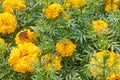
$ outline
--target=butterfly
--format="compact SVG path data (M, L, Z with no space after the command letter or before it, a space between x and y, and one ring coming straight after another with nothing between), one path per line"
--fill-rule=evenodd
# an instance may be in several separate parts
M19 36L20 40L24 40L28 38L27 34L29 33L26 31L22 32L19 34Z

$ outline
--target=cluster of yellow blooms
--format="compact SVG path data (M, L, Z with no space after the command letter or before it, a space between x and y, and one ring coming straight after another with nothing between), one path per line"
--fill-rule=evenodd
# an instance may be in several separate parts
M85 5L86 4L86 0L65 0L65 5L69 7L71 6L77 8L79 8Z
M108 30L108 23L104 22L106 21L100 20L96 20L98 21L95 21L92 23L94 31L95 31L98 36L101 36L105 34Z
M63 39L65 40L60 40L56 45L56 51L63 57L71 56L76 49L76 45L74 43L67 39Z
M24 73L28 71L28 72L32 72L34 71L34 67L38 64L39 59L38 58L38 53L41 53L41 49L40 51L39 47L35 46L32 42L36 42L37 41L37 37L38 37L36 33L31 31L29 30L31 29L25 29L21 31L16 35L15 41L18 46L17 47L12 49L11 52L10 56L8 60L8 64L9 62L10 66L13 66L15 71L19 72Z
M48 8L43 8L43 13L46 15L47 19L54 19L59 17L59 13L62 13L63 15L64 11L61 5L56 3L54 4L52 4L47 7Z
M118 9L118 5L120 1L120 0L105 0L105 5L106 3L105 10L107 12L108 12L112 10L117 10Z
M14 7L19 11L25 8L26 8L25 2L22 0L4 0L3 3L4 12L13 12L13 9Z
M73 56L72 55L73 53L76 49L75 43L74 45L70 40L66 39L62 39L64 40L60 40L56 45L56 51L63 57ZM60 63L61 63L62 59L63 58L59 57L56 55L48 53L48 54L43 55L41 58L41 60L44 66L48 69L53 69L54 67L54 70L60 70L62 67Z
M10 34L10 33L14 32L15 28L16 30L17 22L14 16L8 12L13 12L13 8L17 8L15 9L20 10L26 8L25 2L22 0L0 0L2 2L2 6L4 11L4 13L0 13L0 33L4 33L2 34L6 33Z
M5 13L0 13L0 33L6 33L10 34L10 33L14 32L15 29L17 25L17 22L14 16L11 14L7 12Z
M15 40L16 44L21 44L31 42L33 43L37 41L37 37L38 37L36 33L31 31L29 30L31 29L25 29L21 31L16 35Z
M99 76L97 75L102 75L103 74L103 70L105 70L109 72L108 76L107 74L106 76L106 80L119 80L120 78L119 76L120 72L120 55L118 54L113 53L115 52L111 52L107 50L103 50L105 51L95 53L94 55L93 53L93 56L90 60L90 64L88 68L89 68L91 73L93 77L97 78Z
M25 29L23 30L22 30L16 35L15 40L17 47L13 48L11 51L10 58L9 56L8 62L10 66L13 66L15 71L23 73L28 72L32 72L34 71L34 67L38 64L39 60L38 55L39 52L41 55L41 49L34 44L33 43L37 41L37 34L34 32L30 31L30 29ZM91 73L92 73L92 76L96 78L99 74L103 74L103 68L108 67L110 74L107 75L106 80L113 80L120 79L120 59L120 55L114 53L107 50L101 52L99 52L93 55L93 56L90 60L90 64L89 68ZM17 11L19 11L25 8L26 8L26 6L24 0L0 0L0 2L2 2L4 13L0 13L0 33L4 33L2 34L8 33L8 34L12 33L16 29L17 23L17 22L14 16L10 13L8 12L13 12L13 10L15 7ZM64 39L57 42L55 47L57 52L62 56L60 57L59 57L53 54L46 54L41 57L41 60L46 68L53 68L57 70L60 70L62 67L60 63L61 63L62 59L61 57L65 57L72 56L73 53L76 49L76 45L71 41L67 39ZM46 7L42 10L45 15L47 19L55 19L60 17L60 14L64 14L65 12L64 8L59 4L57 2ZM92 23L94 31L95 31L98 36L104 35L107 32L108 28L108 23L102 20L97 20ZM86 4L86 0L64 0L65 6L75 8L79 8L85 5ZM105 11L109 12L109 11L118 9L118 6L119 0L105 0L106 8L105 6ZM71 16L68 14L67 13L65 18L67 21L70 20ZM4 45L5 43L5 41L4 40L0 38L0 44ZM105 63L107 64L102 64Z
M61 58L53 54L47 53L49 54L46 54L41 57L41 61L42 61L44 66L47 68L51 68L56 70L60 70L62 67L60 63L61 62Z
M24 73L28 71L29 72L33 72L35 65L37 65L37 64L39 60L37 56L38 56L38 53L41 53L41 49L40 51L39 47L36 46L32 43L25 43L23 44L18 44L18 46L17 47L12 49L11 52L10 56L8 60L8 64L9 62L10 66L13 66L15 71L19 72Z
M43 8L43 12L46 16L47 19L52 19L59 18L60 17L60 13L64 14L65 12L63 8L60 4L56 3L50 5L46 8ZM67 7L71 7L69 6L72 5L72 7L79 8L82 6L84 6L86 4L86 0L65 0L65 4ZM70 19L70 15L66 15L66 20L69 20Z

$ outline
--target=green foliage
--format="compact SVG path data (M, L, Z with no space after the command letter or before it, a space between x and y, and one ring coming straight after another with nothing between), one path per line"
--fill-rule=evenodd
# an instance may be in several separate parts
M84 6L78 9L69 9L65 8L66 12L70 14L72 18L68 21L65 20L65 14L60 17L59 19L51 20L46 19L46 16L42 13L42 9L47 6L47 5L55 2L57 3L64 4L64 0L25 0L27 8L19 12L14 9L14 14L17 20L18 24L16 29L14 33L13 33L8 36L6 33L3 37L3 35L1 35L5 40L8 44L8 48L4 53L0 54L0 79L3 80L96 80L90 74L89 70L87 69L87 65L93 53L104 50L108 50L113 51L120 54L120 10L106 13L104 10L105 5L104 0L87 0L87 4ZM9 57L11 48L15 46L16 45L14 41L15 35L21 30L25 28L29 28L36 32L38 35L38 39L39 37L37 44L42 50L42 54L50 53L54 53L58 55L60 55L56 52L55 48L56 42L61 39L69 39L73 42L74 42L77 47L76 50L72 56L63 58L61 63L62 67L62 69L57 71L49 72L45 71L45 69L39 62L39 67L38 65L33 73L29 73L29 72L24 74L15 72L13 68L9 66L7 61ZM96 35L92 27L92 22L96 20L104 20L109 23L109 27L108 34L107 34L103 36L96 36ZM0 12L2 12L1 4L0 2ZM5 48L1 46L0 46L0 52L2 48L3 49ZM100 79L103 80L105 79Z

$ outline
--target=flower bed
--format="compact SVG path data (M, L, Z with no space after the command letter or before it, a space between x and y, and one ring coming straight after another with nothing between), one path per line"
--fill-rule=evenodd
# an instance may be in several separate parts
M120 56L120 0L0 0L0 80L120 80L120 64L119 60Z

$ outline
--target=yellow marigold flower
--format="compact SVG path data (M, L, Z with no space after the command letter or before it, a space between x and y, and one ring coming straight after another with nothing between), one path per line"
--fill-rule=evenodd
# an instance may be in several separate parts
M43 8L43 13L46 15L47 19L54 19L59 17L60 16L59 13L62 13L63 15L64 11L61 5L56 3L54 4L52 4L47 7L48 8Z
M70 14L68 14L65 16L65 20L69 21L71 18Z
M79 8L85 5L86 4L86 0L65 0L66 7L67 5L68 7L71 6L77 8Z
M117 10L118 8L119 0L113 0L113 3L112 0L105 0L106 6L105 7L105 11L108 12L112 11L113 10Z
M47 67L48 67L51 68L49 67L56 69L56 70L60 70L62 67L60 63L61 62L61 58L53 54L46 54L41 57L41 61L42 61L44 66Z
M102 36L103 35L107 32L108 25L109 24L102 20L98 20L96 21L95 21L92 23L94 31L96 32L98 36Z
M5 12L7 13L0 13L0 33L6 33L10 34L10 33L14 32L15 29L17 25L17 22L15 18L12 14Z
M6 0L3 2L4 12L13 12L13 9L14 7L19 11L25 8L26 8L26 6L24 0Z
M111 72L115 72L114 74L115 76L116 74L115 73L117 73L117 71L120 71L120 55L118 55L113 52L107 51L109 50L103 50L105 51L98 52L92 55L94 56L90 59L90 63L89 67L88 67L93 77L97 78L99 76L97 75L102 75L103 73L103 68L104 70L106 65L107 66L107 70L108 70L108 68L110 73L109 74L111 74L113 73ZM117 66L118 69L116 69ZM107 75L109 76L109 77L111 76Z
M29 30L31 29L25 29L21 31L16 35L15 40L16 44L22 44L28 42L33 42L33 43L37 41L37 37L38 37L36 33L31 31Z
M56 51L63 57L71 56L76 49L76 45L74 43L67 39L63 39L65 40L60 40L56 45Z
M11 52L10 56L8 60L9 65L14 67L14 70L18 72L24 73L28 71L29 72L33 72L34 71L34 67L37 65L38 61L39 61L37 56L39 52L40 54L41 52L40 48L36 46L32 43L25 43L23 44L18 44L18 46L12 49Z

